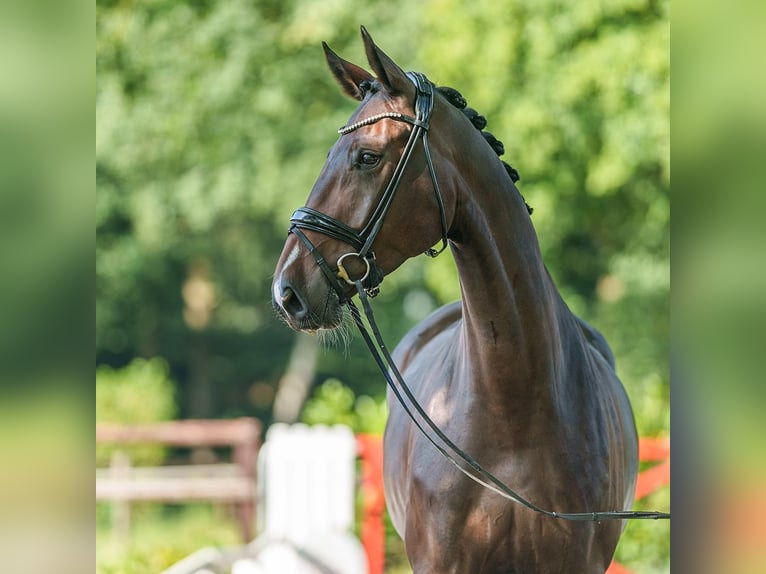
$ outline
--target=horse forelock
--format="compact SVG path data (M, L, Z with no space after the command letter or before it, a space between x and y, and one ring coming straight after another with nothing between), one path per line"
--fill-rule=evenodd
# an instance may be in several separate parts
M373 94L381 89L381 84L376 80L364 80L358 86L360 91L362 92L363 98L369 94Z
M396 111L397 103L397 94L391 94L383 84L378 79L369 79L361 82L358 87L362 94L360 103L355 112L352 114L347 123L349 125L371 113L377 113L377 111L370 112L368 106L372 105L377 107L382 104L383 108L381 111L386 111L385 108L390 108L390 111Z

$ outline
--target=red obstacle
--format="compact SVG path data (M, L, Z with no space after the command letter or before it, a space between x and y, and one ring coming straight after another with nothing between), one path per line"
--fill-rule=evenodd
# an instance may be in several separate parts
M385 561L385 531L384 520L385 504L383 480L383 464L382 435L361 434L356 436L359 455L362 460L362 480L361 489L363 497L363 508L362 521L360 530L361 538L368 560L369 569L368 574L383 574Z
M639 473L636 486L635 500L639 500L670 483L670 438L652 438L646 437L639 439L639 460L643 462L659 462L659 463ZM634 574L630 570L613 560L605 574Z
M670 442L669 438L641 438L639 441L639 456L641 461L646 462L659 462L661 463L645 470L639 474L636 487L635 499L640 500L658 489L670 483Z

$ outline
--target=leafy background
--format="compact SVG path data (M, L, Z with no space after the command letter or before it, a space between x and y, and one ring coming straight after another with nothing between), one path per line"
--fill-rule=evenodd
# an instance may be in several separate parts
M381 428L384 385L358 339L333 347L291 332L276 319L270 305L270 278L284 239L289 213L303 203L330 146L355 105L342 96L327 71L319 44L323 39L348 60L365 63L357 28L364 23L378 42L403 68L422 71L438 84L454 86L489 120L489 129L506 144L505 159L521 172L520 189L531 206L545 261L570 307L602 331L614 349L620 374L633 403L641 436L669 433L669 5L668 1L432 0L416 3L402 1L300 0L105 0L97 2L96 264L97 419L143 420L115 406L114 393L141 394L159 418L256 416L267 424L274 420L274 402L291 361L313 347L307 378L309 401L295 413L308 421L345 421L367 431ZM411 260L387 281L375 308L387 340L396 341L427 312L460 296L451 258ZM629 524L617 558L637 572L668 572L669 535L666 523ZM99 553L103 572L143 572L158 561L112 550ZM669 507L667 489L646 501L646 507ZM133 377L158 381L133 386L120 383ZM190 549L212 543L197 535ZM162 519L161 513L146 511L150 524Z

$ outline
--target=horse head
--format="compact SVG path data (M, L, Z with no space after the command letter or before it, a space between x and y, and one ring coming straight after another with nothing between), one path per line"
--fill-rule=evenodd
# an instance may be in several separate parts
M450 221L455 211L455 195L450 184L455 175L449 164L457 154L454 150L428 149L428 130L448 114L461 115L454 106L447 105L424 76L405 72L375 44L363 26L362 35L368 62L375 75L340 57L323 43L328 66L344 93L360 103L333 146L303 208L298 209L291 219L290 231L275 271L272 287L272 302L278 313L296 330L330 329L338 326L342 318L342 304L354 294L354 282L358 281L373 295L384 277L409 258L425 252L442 238L444 248Z

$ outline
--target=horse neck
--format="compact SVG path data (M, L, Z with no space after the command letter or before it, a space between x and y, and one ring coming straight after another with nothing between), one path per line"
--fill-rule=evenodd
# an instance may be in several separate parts
M543 401L561 399L556 377L562 365L563 356L561 331L567 323L564 319L568 312L543 264L537 238L523 200L496 158L485 169L471 170L479 181L465 183L452 231L454 236L452 250L459 273L463 303L463 326L462 339L474 381L483 387L482 392L498 405L510 403L521 406L519 399L530 397Z

